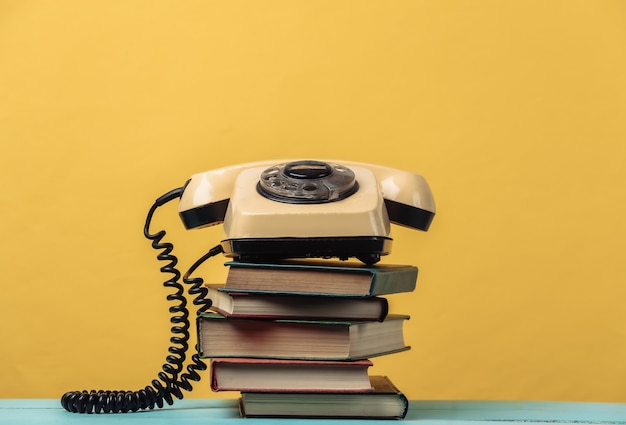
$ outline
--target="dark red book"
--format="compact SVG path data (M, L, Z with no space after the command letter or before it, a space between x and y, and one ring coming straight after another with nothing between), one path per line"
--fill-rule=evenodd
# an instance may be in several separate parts
M241 358L217 358L211 360L211 387L213 391L280 392L369 392L373 390L368 377L368 369L372 366L372 362L368 360L352 361L353 362L263 359Z
M388 303L386 299L381 297L368 297L356 298L323 296L260 294L232 292L228 293L220 291L218 287L206 285L208 292L207 297L212 303L211 310L229 318L236 318L303 319L363 320L375 320L382 321L388 313Z

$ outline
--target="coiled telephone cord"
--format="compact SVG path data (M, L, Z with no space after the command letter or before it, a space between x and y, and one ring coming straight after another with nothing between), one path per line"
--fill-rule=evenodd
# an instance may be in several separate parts
M171 274L170 278L163 282L163 286L173 289L173 292L167 295L167 300L176 303L168 309L172 315L170 319L172 336L165 363L155 379L146 387L137 391L113 390L69 391L62 396L61 403L66 411L76 413L124 413L164 406L164 402L171 406L174 397L182 400L183 394L182 390L189 391L193 389L191 381L198 382L201 378L197 371L208 369L206 365L196 353L191 358L191 363L186 366L187 372L182 373L187 356L190 332L189 312L183 286L179 281L182 273L176 268L178 260L172 253L173 244L162 240L166 233L164 229L152 234L149 230L153 215L160 206L181 196L183 188L177 188L159 197L148 212L144 229L144 236L151 241L151 246L158 251L157 260L168 262L160 268L161 272ZM193 303L198 306L198 313L206 311L211 305L211 300L206 298L207 291L201 278L189 278L190 274L207 259L223 252L222 247L218 245L210 250L193 265L182 279L184 283L190 285L188 289L189 294L194 296Z

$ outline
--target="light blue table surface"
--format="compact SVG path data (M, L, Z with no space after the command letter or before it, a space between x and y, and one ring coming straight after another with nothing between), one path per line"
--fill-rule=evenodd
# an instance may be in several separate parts
M281 423L316 424L372 424L412 422L419 422L424 425L465 424L471 425L490 424L504 425L523 422L537 424L571 423L582 424L626 424L626 403L597 403L514 401L411 401L408 415L404 421L311 419L260 419L240 418L235 399L192 399L176 400L174 404L165 408L125 414L74 414L63 411L58 400L42 399L0 399L0 424L14 425L27 424L31 425L66 424L145 424L157 425L164 424L228 424L267 425Z

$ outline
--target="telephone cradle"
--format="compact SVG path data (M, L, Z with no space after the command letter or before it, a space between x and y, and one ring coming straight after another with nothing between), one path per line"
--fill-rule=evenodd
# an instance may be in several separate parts
M67 411L77 413L107 413L128 412L161 407L183 397L183 391L192 391L192 382L201 380L199 372L208 368L197 354L192 355L188 366L184 365L189 344L190 322L185 289L191 297L199 315L212 307L203 278L190 276L207 259L220 254L237 261L267 262L285 259L309 258L346 260L355 258L370 266L392 251L391 223L427 232L435 214L434 200L426 180L420 175L383 166L350 161L294 159L255 162L216 169L192 175L184 185L160 196L149 209L144 228L144 235L158 252L157 259L166 263L159 269L169 277L162 283L173 292L166 297L175 305L170 307L173 334L166 362L151 384L137 391L69 391L62 396L61 404ZM178 199L178 212L185 229L199 229L223 223L224 239L200 258L183 275L176 267L178 260L172 253L174 244L163 241L166 231L162 230L153 233L150 229L153 216L158 208Z

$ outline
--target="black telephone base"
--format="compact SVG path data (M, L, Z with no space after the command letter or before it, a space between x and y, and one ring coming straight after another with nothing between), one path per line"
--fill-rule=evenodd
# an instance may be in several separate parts
M354 237L320 237L302 238L298 237L274 238L253 238L229 239L221 242L225 256L234 258L240 261L268 261L291 258L338 258L345 261L352 256L367 264L373 264L379 261L381 255L387 255L391 250L392 239L387 237L373 236L356 236Z

